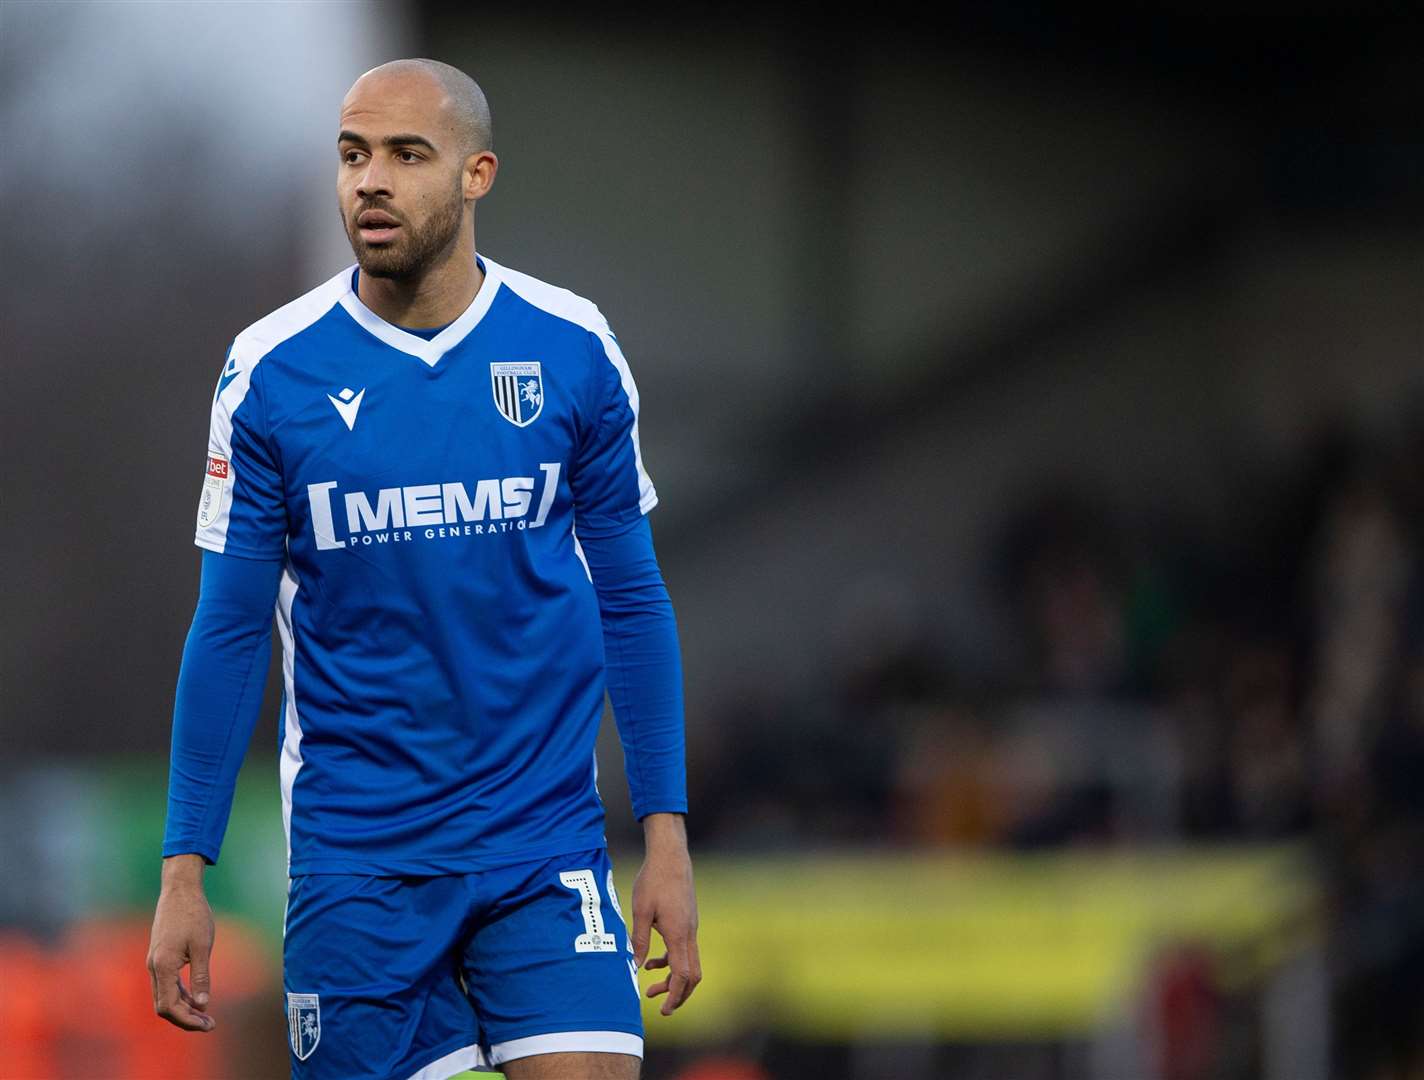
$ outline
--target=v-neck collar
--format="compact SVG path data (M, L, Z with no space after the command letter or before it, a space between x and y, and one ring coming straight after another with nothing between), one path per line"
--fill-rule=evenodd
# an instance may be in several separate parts
M427 366L434 367L444 354L461 342L482 319L491 305L500 283L497 264L478 255L476 259L484 273L484 279L477 293L463 313L433 338L425 339L384 320L365 305L351 284L355 263L345 271L348 287L340 302L349 315L364 329L385 344L422 360Z

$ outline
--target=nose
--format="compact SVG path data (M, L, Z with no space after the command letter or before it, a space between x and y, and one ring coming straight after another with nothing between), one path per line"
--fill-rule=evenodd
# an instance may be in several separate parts
M378 156L372 155L368 161L365 169L358 179L356 190L357 198L368 199L379 196L390 197L392 193L385 164L381 163Z

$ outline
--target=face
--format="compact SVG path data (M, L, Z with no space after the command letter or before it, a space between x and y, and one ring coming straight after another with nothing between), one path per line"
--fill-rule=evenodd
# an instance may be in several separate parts
M343 223L362 273L375 278L416 278L448 257L458 244L462 229L474 227L464 217L468 198L472 200L460 140L443 107L444 93L437 81L417 73L375 74L360 78L343 101L339 142L338 197Z

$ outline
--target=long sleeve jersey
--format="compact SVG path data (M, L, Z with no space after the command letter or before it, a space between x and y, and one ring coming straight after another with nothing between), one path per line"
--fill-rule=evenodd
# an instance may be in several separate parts
M479 257L486 279L466 312L427 337L385 322L360 302L354 266L255 324L233 341L214 395L195 542L206 550L199 602L179 673L164 854L195 852L216 862L230 807L233 784L259 709L273 610L283 647L282 733L279 764L290 873L460 873L600 845L605 841L593 749L606 691L613 700L635 814L686 810L681 666L674 613L656 561L646 515L658 499L638 446L638 391L617 340L593 303Z

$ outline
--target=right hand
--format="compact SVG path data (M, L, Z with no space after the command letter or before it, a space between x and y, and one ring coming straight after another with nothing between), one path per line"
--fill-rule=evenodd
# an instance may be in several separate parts
M211 992L209 964L214 937L214 921L202 887L202 856L172 856L165 861L163 883L155 914L147 963L151 979L155 1013L184 1030L212 1031L216 1021L206 1012ZM180 972L186 966L190 968L191 991L184 983Z

